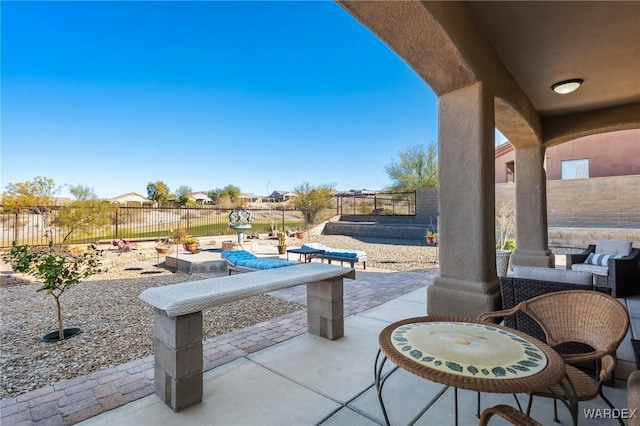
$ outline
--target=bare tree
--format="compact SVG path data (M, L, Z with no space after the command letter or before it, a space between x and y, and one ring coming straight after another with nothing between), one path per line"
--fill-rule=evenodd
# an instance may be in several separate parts
M514 249L512 248L516 224L515 215L515 209L512 202L501 202L496 207L495 216L496 238L496 249L509 250Z

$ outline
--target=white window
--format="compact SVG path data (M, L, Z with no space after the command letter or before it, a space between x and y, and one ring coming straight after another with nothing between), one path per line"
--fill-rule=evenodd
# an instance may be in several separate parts
M589 159L577 159L573 160L561 160L561 180L570 179L589 178Z

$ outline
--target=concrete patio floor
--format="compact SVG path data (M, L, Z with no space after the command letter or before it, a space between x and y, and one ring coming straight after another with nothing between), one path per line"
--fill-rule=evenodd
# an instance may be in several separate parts
M285 341L241 357L206 372L203 401L178 413L174 412L155 395L150 395L84 421L82 425L338 425L369 425L384 424L374 385L373 370L379 332L388 324L399 319L426 314L426 290L422 287L375 307L352 314L345 319L345 336L333 342L304 333ZM392 425L454 425L453 390L398 369L386 383L382 394ZM617 375L623 377L636 368L629 338L640 322L633 314L640 311L640 301L636 299L622 300L632 310L632 329L618 351L620 362ZM459 425L474 425L479 421L475 416L476 393L459 390ZM552 400L536 397L531 414L543 425L552 425ZM599 399L580 404L579 424L615 425L618 421L602 419L586 419L583 409L608 407ZM626 381L616 379L616 388L606 387L604 392L618 408L626 407ZM482 408L501 403L514 404L513 395L482 394ZM434 274L404 274L403 279L409 276L428 285ZM570 417L565 407L559 403L559 415L563 425L570 424ZM392 281L395 274L376 274ZM495 417L491 424L507 424ZM369 273L359 271L359 276L365 278ZM526 398L521 395L521 402L526 405Z

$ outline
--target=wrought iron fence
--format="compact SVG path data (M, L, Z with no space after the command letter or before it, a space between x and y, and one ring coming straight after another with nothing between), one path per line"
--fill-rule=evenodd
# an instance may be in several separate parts
M335 195L337 214L390 216L395 215L416 215L416 194L414 190L413 192L389 192L353 193L344 193Z
M14 211L5 211L0 205L0 247L9 247L14 241L18 244L45 245L52 241L56 244L68 244L98 242L119 239L165 239L177 232L198 237L235 234L228 226L230 209L213 206L181 207L141 207L109 205L106 212L102 209L102 214L107 216L101 225L76 227L61 220L63 213L68 215L73 206L39 207L27 207ZM415 215L416 203L415 192L398 193L378 192L363 194L344 193L336 195L336 214L387 215ZM275 208L245 209L252 212L254 220L251 232L264 233L285 227L290 230L304 226L302 212L277 204ZM71 217L83 220L92 213L86 211ZM326 216L332 215L328 211Z
M117 239L145 239L150 240L167 238L179 231L196 237L235 234L228 226L230 209L219 208L215 206L164 208L111 206L108 212L108 224L92 227L87 230L71 230L69 226L60 225L58 220L63 210L73 208L68 206L45 208L23 208L17 211L7 212L0 208L0 247L9 247L14 241L18 244L45 245L51 240L56 244L69 244L105 241ZM285 227L289 229L299 228L304 223L301 212L291 209L245 209L251 211L254 219L251 232L262 233Z

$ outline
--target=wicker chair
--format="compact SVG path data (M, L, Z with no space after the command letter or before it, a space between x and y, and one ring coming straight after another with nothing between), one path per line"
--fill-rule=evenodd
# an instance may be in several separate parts
M502 404L484 409L478 426L486 426L493 415L497 415L515 425L530 426L539 426L540 424L526 414L509 405ZM635 370L630 375L627 382L627 408L634 413L628 420L627 426L640 426L640 416L636 414L638 409L640 409L640 370Z
M593 350L588 352L561 354L566 364L566 374L575 388L578 401L594 400L599 394L609 407L614 408L602 391L602 384L612 377L617 363L616 350L628 331L629 323L629 316L624 306L613 297L597 291L579 290L568 290L545 294L522 302L511 309L482 314L477 318L483 321L498 317L506 317L519 312L525 313L535 320L543 330L547 343L554 348L569 342L577 342L590 346ZM595 360L600 362L600 369L596 380L577 368L573 364ZM530 411L533 395L553 398L564 393L558 384L555 388L534 390L530 395L527 413Z
M493 415L497 415L515 425L524 426L542 426L542 425L524 413L511 406L502 404L485 409L482 413L479 423L479 426L486 426Z

